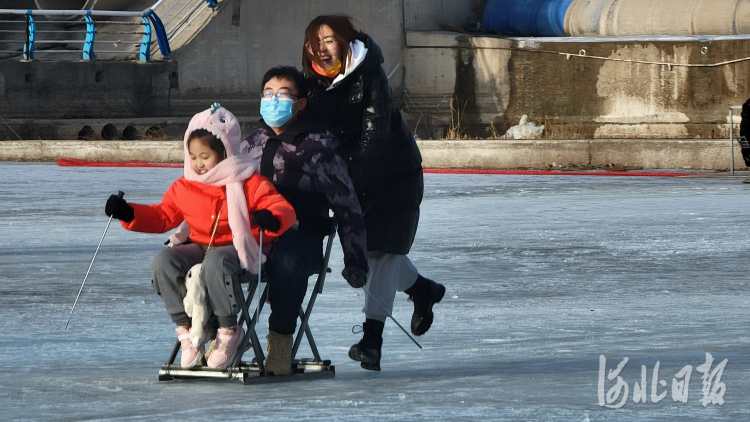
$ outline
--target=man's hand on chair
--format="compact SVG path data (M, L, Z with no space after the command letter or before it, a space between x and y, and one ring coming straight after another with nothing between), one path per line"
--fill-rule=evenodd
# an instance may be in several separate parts
M279 230L280 224L278 220L269 210L265 209L255 210L251 211L253 217L251 220L251 224L260 226L263 229L270 232L275 232Z
M367 281L367 272L363 270L356 268L351 268L347 267L342 271L342 275L350 285L354 288L360 288L364 287Z

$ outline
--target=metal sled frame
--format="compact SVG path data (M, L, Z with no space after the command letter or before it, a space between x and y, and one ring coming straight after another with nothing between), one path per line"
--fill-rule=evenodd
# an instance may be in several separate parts
M263 287L258 309L254 314L250 312L249 307L257 287L257 278L247 284L247 297L242 291L242 286L235 283L235 293L241 306L240 323L245 325L245 334L238 344L238 353L233 362L225 369L214 369L201 364L189 369L183 369L181 365L174 363L180 348L180 341L176 342L166 364L162 366L159 372L159 380L207 378L229 380L242 380L245 385L258 384L320 378L330 378L335 376L335 367L330 360L322 360L319 354L308 323L317 295L321 294L326 274L332 271L328 267L332 246L336 231L336 223L332 221L331 231L328 235L322 268L318 273L317 279L305 309L299 309L300 323L295 338L292 351L292 373L288 375L274 375L266 372L264 366L265 355L259 341L255 328L268 294L268 285L263 279ZM309 358L295 359L303 334L307 338L313 357ZM249 344L255 355L249 362L241 360Z

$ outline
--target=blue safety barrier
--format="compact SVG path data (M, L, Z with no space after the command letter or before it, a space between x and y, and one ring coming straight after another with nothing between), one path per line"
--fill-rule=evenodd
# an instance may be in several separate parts
M150 60L150 47L152 36L152 32L150 23L149 18L143 17L141 18L144 30L144 34L142 40L139 53L139 60L146 61Z
M573 0L490 0L485 7L483 25L486 31L507 35L526 36L565 36L565 16Z
M24 49L23 54L24 60L34 60L34 48L36 36L36 29L34 20L30 13L26 17L27 23L26 42L24 45Z
M90 60L94 58L94 44L96 32L94 22L90 15L86 15L84 18L86 22L86 34L83 49L83 60Z
M164 26L161 20L157 14L152 10L154 9L149 9L145 14L151 21L154 27L155 32L157 37L157 41L161 52L163 57L167 57L171 52L169 45L168 37Z

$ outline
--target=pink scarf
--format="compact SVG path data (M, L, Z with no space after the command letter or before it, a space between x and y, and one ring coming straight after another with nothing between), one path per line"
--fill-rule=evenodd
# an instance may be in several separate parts
M258 272L258 264L259 246L252 233L250 225L250 218L243 186L243 182L253 176L257 169L257 163L248 156L239 152L241 138L239 123L232 113L215 103L211 108L195 115L191 121L186 132L184 142L184 177L188 180L214 186L226 186L228 217L229 225L233 235L233 244L237 250L242 268L254 273ZM208 130L219 138L225 146L227 153L227 157L203 175L196 174L191 165L187 145L188 136L196 129L204 129ZM189 235L189 228L184 222L174 234L170 235L170 246L186 242ZM265 256L261 256L262 262L265 262Z

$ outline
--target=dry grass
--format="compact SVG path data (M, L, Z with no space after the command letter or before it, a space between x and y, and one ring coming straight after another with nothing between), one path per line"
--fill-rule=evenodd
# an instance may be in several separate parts
M462 132L461 124L461 120L466 106L468 102L467 100L460 111L455 106L455 98L451 100L451 121L449 126L447 129L443 139L453 140L460 139L470 139L470 137Z
M28 140L41 140L42 138L40 131L33 120L25 120L21 125L17 134L21 139Z
M163 129L157 126L152 126L147 129L143 139L148 140L175 140L177 139L166 134Z
M560 123L559 121L552 121L546 115L544 121L545 130L542 138L547 139L578 139L582 138L583 132L583 123L580 117L577 122L569 124Z

